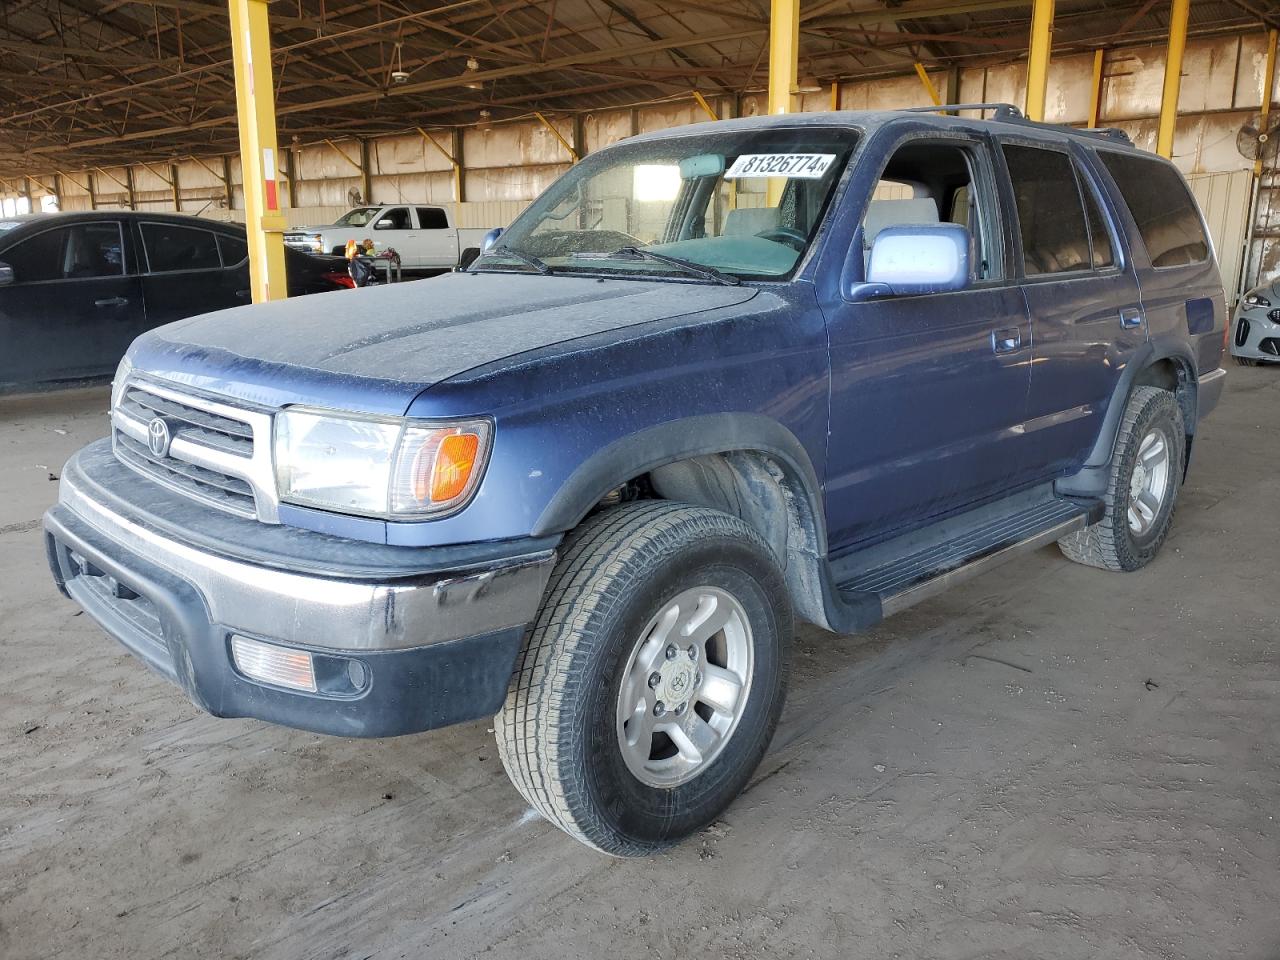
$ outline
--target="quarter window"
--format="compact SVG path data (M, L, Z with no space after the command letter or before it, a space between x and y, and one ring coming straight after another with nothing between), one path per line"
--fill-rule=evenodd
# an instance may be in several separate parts
M16 283L68 279L97 278L119 276L124 274L123 249L119 224L114 221L97 221L44 231L9 248L0 257L13 268Z
M206 230L173 224L154 222L140 224L141 232L150 272L155 273L218 268L222 266L215 234Z
M1162 161L1108 151L1099 151L1099 156L1115 181L1131 213L1154 267L1168 267L1202 262L1208 258L1210 250L1195 203L1184 181L1172 166Z
M1092 260L1086 216L1073 166L1067 154L1051 150L1004 143L1002 147L1013 185L1023 251L1024 268L1027 275L1050 275L1091 269Z

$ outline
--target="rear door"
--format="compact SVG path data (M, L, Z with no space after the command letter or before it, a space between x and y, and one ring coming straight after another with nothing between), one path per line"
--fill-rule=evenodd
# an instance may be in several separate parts
M95 219L79 223L56 226L11 242L0 253L0 260L14 268L15 283L0 288L0 384L18 384L101 376L111 373L134 337L145 327L146 319L140 279L134 270L126 270L127 257L123 227L120 221Z
M151 326L248 302L249 283L246 269L242 288L232 282L236 277L224 272L215 232L202 227L158 220L139 222L139 226L146 268L142 282L148 317Z
M1008 214L1018 226L1015 237L1024 281L1022 286L1032 324L1033 352L1026 425L1029 454L1041 480L1074 472L1082 465L1100 431L1105 412L1126 364L1147 337L1133 259L1126 256L1116 218L1093 172L1081 162L1084 154L1067 143L1028 142L1010 138L1002 140L1001 149L1012 189Z
M419 245L422 256L420 266L428 268L448 268L457 265L459 249L458 232L450 223L446 211L438 207L417 207L415 211L421 230Z

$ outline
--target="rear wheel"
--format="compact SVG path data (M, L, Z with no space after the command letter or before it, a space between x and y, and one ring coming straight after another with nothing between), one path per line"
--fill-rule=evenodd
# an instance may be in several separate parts
M582 842L617 856L643 856L679 841L719 816L743 788L771 740L785 696L792 622L785 584L767 544L739 519L712 509L650 500L602 511L569 536L540 611L518 660L505 707L495 723L499 754L515 786L543 816Z
M1182 475L1186 437L1182 412L1175 396L1167 390L1149 386L1135 388L1122 419L1104 502L1105 508L1103 519L1058 541L1063 554L1076 562L1111 570L1133 571L1154 559L1169 532Z

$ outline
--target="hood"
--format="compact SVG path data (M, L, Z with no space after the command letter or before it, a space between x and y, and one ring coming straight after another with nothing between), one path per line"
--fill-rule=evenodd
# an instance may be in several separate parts
M177 321L142 336L130 353L138 370L262 404L311 403L399 415L423 389L480 365L583 337L742 303L757 294L754 287L497 273L453 273L426 280L323 294L230 309Z

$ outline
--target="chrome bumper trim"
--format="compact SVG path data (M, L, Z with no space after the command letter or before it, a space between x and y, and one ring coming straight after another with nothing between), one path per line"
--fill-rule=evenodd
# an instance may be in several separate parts
M389 650L416 647L491 633L529 623L535 616L556 557L552 552L479 571L384 582L358 582L304 575L245 563L208 553L161 535L113 511L87 496L70 476L63 475L59 502L127 553L140 555L190 584L203 597L211 621L235 631L268 640L342 650Z

